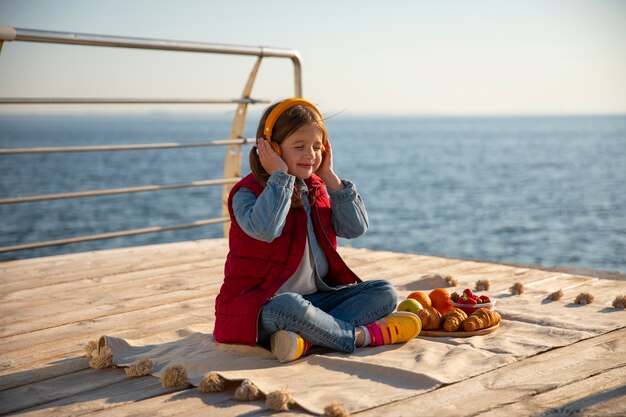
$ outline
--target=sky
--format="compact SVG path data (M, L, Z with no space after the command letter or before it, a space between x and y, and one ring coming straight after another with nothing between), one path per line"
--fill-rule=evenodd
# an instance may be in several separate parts
M368 1L288 1L104 0L0 0L0 25L45 30L297 49L303 57L303 94L325 113L342 111L349 115L458 115L579 114L626 113L626 0L566 0ZM238 98L255 59L251 57L56 45L6 41L0 55L0 97L137 97ZM253 91L253 97L275 99L294 95L291 60L267 58L263 63ZM0 114L20 112L183 112L224 111L221 106L52 106L0 106Z

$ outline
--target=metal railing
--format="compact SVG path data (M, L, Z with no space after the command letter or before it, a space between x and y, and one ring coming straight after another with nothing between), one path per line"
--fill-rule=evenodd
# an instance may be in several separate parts
M154 149L170 149L194 147L226 146L223 178L201 180L188 183L151 185L31 196L2 198L0 204L16 204L30 202L165 190L222 185L222 217L198 220L191 223L120 231L0 247L0 252L16 251L104 239L205 226L211 224L224 223L224 235L227 236L229 222L227 200L231 187L241 178L241 145L253 143L254 138L243 138L243 131L249 104L270 103L268 99L256 99L250 97L262 58L287 58L292 61L294 69L294 96L302 97L301 59L296 50L277 48L213 44L209 43L135 38L25 29L2 26L0 30L0 53L5 42L30 42L155 50L257 56L256 60L251 70L240 97L227 99L141 98L29 98L0 97L0 104L10 105L57 104L230 104L238 105L231 125L230 138L196 143L163 143L60 147L20 148L0 149L0 156L4 157L19 154L119 151Z

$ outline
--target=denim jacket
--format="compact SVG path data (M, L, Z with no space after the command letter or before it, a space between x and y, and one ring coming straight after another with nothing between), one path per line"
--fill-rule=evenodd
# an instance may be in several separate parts
M307 225L309 242L315 263L316 277L318 289L324 291L333 290L322 280L328 274L328 264L325 256L317 241L314 231L311 216L311 207L309 202L306 184L301 180L282 171L277 171L270 176L265 188L258 198L252 191L244 188L239 189L233 198L233 210L237 222L247 235L262 241L270 242L281 235L290 206L294 187L302 191L302 202L307 215ZM342 180L345 189L334 191L327 187L332 209L332 224L338 237L347 238L357 238L366 232L369 225L368 217L362 200L356 189L355 185L350 181Z

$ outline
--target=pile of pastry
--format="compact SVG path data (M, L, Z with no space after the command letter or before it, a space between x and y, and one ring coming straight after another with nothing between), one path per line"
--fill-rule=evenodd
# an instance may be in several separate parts
M494 326L500 322L501 317L492 307L482 307L478 306L468 314L462 309L454 306L450 295L445 288L439 288L432 291L428 294L420 291L413 292L404 300L398 305L398 311L409 311L415 313L421 320L423 330L442 330L448 332L454 332L461 331L470 332L488 328Z

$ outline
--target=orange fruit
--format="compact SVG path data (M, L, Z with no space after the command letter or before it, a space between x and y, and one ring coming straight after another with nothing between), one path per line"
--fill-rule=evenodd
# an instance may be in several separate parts
M446 289L442 288L439 288L434 290L429 293L429 298L431 299L432 305L435 308L442 314L444 314L452 307L450 295Z
M423 306L421 307L427 308L432 306L431 300L427 294L423 292L419 291L415 291L417 292L412 292L407 298L415 299L417 301Z

